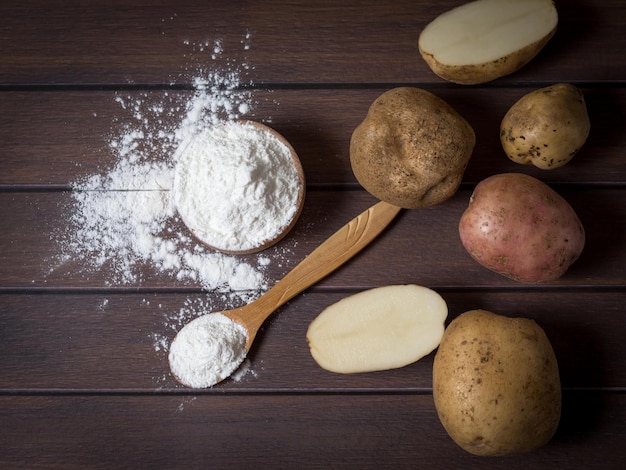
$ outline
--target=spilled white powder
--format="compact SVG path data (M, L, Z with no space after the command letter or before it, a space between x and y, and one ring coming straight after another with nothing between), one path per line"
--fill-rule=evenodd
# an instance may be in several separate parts
M290 148L267 129L256 126L248 122L229 121L205 129L185 145L177 162L173 188L173 198L177 209L185 223L198 238L208 245L222 251L241 252L255 250L277 239L292 222L298 213L299 201L303 188Z
M189 94L168 91L120 94L114 97L122 112L112 128L108 149L113 157L110 165L73 183L68 218L52 237L59 246L60 255L50 273L66 269L68 276L78 270L86 275L94 274L111 286L139 284L155 275L175 282L201 286L207 295L188 299L180 311L167 313L162 330L149 334L156 352L168 352L170 340L182 325L191 319L213 310L213 301L220 301L220 309L234 307L258 297L268 287L264 272L271 263L282 259L281 251L244 258L218 253L197 242L178 216L172 200L172 191L178 148L198 133L224 122L238 119L253 110L254 103L250 92L242 83L237 68L216 71L201 70L193 81L194 90ZM221 41L197 43L186 41L195 54L206 51L210 59L215 59L223 53ZM250 34L246 32L244 47L248 50ZM207 64L206 58L197 62Z
M257 378L257 372L251 369L251 363L247 358L240 366L236 371L231 374L230 379L236 382L241 382L246 376L250 375Z
M207 388L230 376L245 361L247 332L244 327L220 313L212 313L198 317L181 329L170 346L169 353L169 361L172 374L184 385L194 388Z
M249 112L253 105L250 91L244 90L237 70L206 72L193 80L195 90L190 97L171 96L167 91L160 97L151 94L116 96L115 100L131 118L114 130L109 147L116 159L112 166L73 183L72 202L69 218L69 227L62 227L54 236L61 246L61 263L80 263L80 268L88 272L105 272L108 285L137 284L150 272L170 276L173 280L198 284L206 291L231 293L234 299L251 300L267 287L263 272L267 266L265 257L261 263L253 259L246 262L237 257L216 253L197 242L182 224L172 201L172 191L177 154L175 150L201 131L241 117L242 112ZM221 47L217 41L210 54L221 54Z

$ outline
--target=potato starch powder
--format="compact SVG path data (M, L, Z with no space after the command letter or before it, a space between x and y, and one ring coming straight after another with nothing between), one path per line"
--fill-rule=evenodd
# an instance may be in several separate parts
M240 112L250 112L253 102L249 90L242 89L237 70L207 72L193 80L193 93L132 93L126 97L118 94L115 99L127 116L118 119L109 144L114 163L72 183L72 204L68 218L69 224L61 226L53 235L61 250L54 271L67 263L70 274L76 269L100 274L108 285L138 284L155 273L160 273L177 282L198 284L207 292L222 292L237 303L255 298L267 287L262 259L244 259L215 252L196 242L179 221L172 198L177 149L202 130L241 118Z
M203 131L237 119L252 112L254 103L251 92L241 85L239 69L204 70L194 79L192 92L165 91L131 92L126 95L116 94L115 99L123 113L115 119L109 142L110 160L95 173L86 175L72 183L68 217L50 236L61 249L47 276L63 268L69 277L78 272L94 274L108 286L154 284L154 275L174 285L199 285L205 293L196 299L188 299L182 308L167 315L162 331L151 333L155 351L171 350L172 372L192 386L206 386L221 377L229 376L245 358L245 330L222 315L205 315L193 327L183 330L176 341L168 348L171 333L190 319L212 309L214 301L225 302L219 308L232 308L257 298L268 286L264 273L271 262L282 255L277 249L262 256L244 258L215 252L197 242L181 222L173 202L177 150ZM207 50L213 59L221 54L221 45L216 40L214 48L207 42L197 44L186 41L197 53ZM213 341L215 331L220 331L220 343ZM208 357L220 359L214 364L208 364ZM109 302L104 299L103 309ZM227 321L216 321L221 317Z
M177 335L170 346L169 361L171 370L175 377L184 385L194 388L207 388L230 376L239 367L246 357L246 345L247 331L243 326L220 313L212 313L198 317L185 326Z
M173 188L173 197L178 211L184 222L199 239L208 245L219 250L235 252L254 250L277 238L292 221L298 210L298 197L303 188L291 154L291 149L270 132L247 122L227 121L216 126L206 128L189 142L185 143L177 163Z

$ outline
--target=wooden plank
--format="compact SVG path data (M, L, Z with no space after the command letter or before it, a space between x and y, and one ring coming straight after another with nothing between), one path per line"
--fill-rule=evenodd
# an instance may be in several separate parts
M458 233L458 221L469 200L471 190L460 190L451 200L431 208L403 211L383 234L354 259L321 282L322 286L342 287L368 286L389 283L417 282L437 287L522 286L517 283L487 270L472 260L461 245ZM0 218L6 226L0 233L0 245L6 248L0 253L0 287L107 287L120 284L115 279L115 264L108 263L95 271L89 260L70 255L69 259L58 262L64 248L55 238L72 237L69 193L22 192L18 193L0 193ZM559 190L578 213L587 233L586 248L579 259L562 278L550 284L557 286L621 286L625 285L626 246L623 242L623 235L626 231L626 192L621 189ZM310 191L301 217L293 230L282 243L261 253L273 261L267 269L268 280L277 280L335 231L374 203L375 199L364 191ZM176 271L162 271L146 261L136 265L142 279L126 286L147 288L197 286L201 284L175 280ZM174 220L170 228L185 234L185 228ZM256 266L259 254L241 258Z
M415 82L442 83L428 68L417 52L417 38L424 26L439 14L462 3L457 0L433 2L396 1L392 8L379 2L339 2L311 5L291 2L243 2L235 9L227 2L184 1L173 4L166 0L130 3L120 0L103 4L74 1L51 1L32 0L3 2L0 17L4 40L0 44L0 84L154 84L189 83L195 69L212 62L250 64L249 79L257 83L399 83ZM566 78L572 81L623 81L624 69L621 52L626 48L624 34L626 6L619 0L600 3L588 2L559 2L560 25L555 37L535 60L515 75L503 79L498 83L552 82ZM213 61L213 43L220 39L225 53Z
M136 391L153 392L186 390L170 376L167 358L167 348L177 331L196 314L225 308L220 296L208 297L199 293L102 293L0 294L0 393L18 393L29 391ZM625 390L626 384L624 338L626 330L621 314L626 298L626 290L598 292L584 290L538 291L439 290L449 309L448 322L466 310L483 308L505 315L533 318L545 330L553 345L558 360L563 388L570 390ZM246 373L221 383L205 393L276 392L303 393L326 391L341 391L391 393L431 392L433 354L401 369L365 374L334 374L321 369L312 359L305 339L308 325L325 308L357 290L333 293L317 289L299 296L275 313L263 327L248 358Z
M170 133L181 124L192 91L120 91L0 92L0 140L4 143L0 153L0 185L44 185L66 186L82 177L103 173L117 162L118 154L109 145L125 135L127 128L144 131L146 137L137 141L149 149L154 158L167 161L170 148L153 136L160 131ZM510 106L534 87L504 89L478 88L428 89L446 101L470 122L477 136L477 142L472 158L464 176L464 184L473 184L494 173L525 172L548 182L565 183L624 183L626 164L622 151L626 138L622 130L626 124L622 110L626 107L626 90L621 88L583 87L592 125L590 137L578 154L569 164L555 171L544 171L513 163L504 155L499 140L500 121ZM253 106L248 118L267 122L285 136L297 151L302 162L309 185L358 185L349 166L349 137L365 116L371 103L388 88L358 89L340 89L326 90L257 90L252 93ZM117 99L126 102L125 110ZM134 108L134 104L140 104L139 113ZM154 108L163 109L155 113ZM148 125L140 123L145 119Z
M412 468L425 465L441 468L478 467L488 469L566 468L573 469L620 468L626 455L623 443L626 436L626 395L569 393L564 396L563 425L549 444L532 453L498 458L475 457L458 448L447 435L436 417L431 395L341 395L179 396L46 396L0 397L3 418L0 422L1 443L0 464L6 468L264 468Z
M482 86L462 87L437 79L417 54L417 36L430 19L462 1L332 2L210 2L195 0L113 0L109 2L10 0L0 4L0 314L0 468L337 468L357 466L365 468L621 468L625 459L626 385L623 309L626 298L626 194L624 61L626 6L621 0L557 2L560 18L558 33L535 59L516 74ZM204 391L180 387L168 372L167 345L181 325L204 309L219 310L234 303L224 293L202 292L198 283L182 281L149 265L138 265L141 282L111 283L114 266L86 271L87 261L75 257L58 266L56 237L68 235L71 195L66 189L77 179L105 171L117 161L110 141L142 117L154 118L144 131L169 130L180 122L196 76L236 70L255 101L248 117L269 123L288 138L301 156L308 183L307 203L299 224L279 246L263 254L272 260L265 272L269 286L339 227L376 201L356 183L349 164L349 138L375 98L394 85L421 86L439 95L465 116L477 132L477 145L459 193L444 205L403 213L378 240L331 276L282 307L264 326L247 361L247 373ZM437 289L449 305L449 321L470 308L533 318L545 329L557 355L565 396L560 430L548 446L527 455L489 459L475 458L457 448L442 429L432 404L432 354L405 368L368 374L340 375L321 370L312 359L304 338L309 324L324 307L362 289L396 283L418 283ZM586 251L561 281L542 286L524 286L487 271L471 260L460 244L456 227L474 184L493 173L525 172L552 184L574 206L587 230ZM516 165L504 157L498 142L499 121L515 99L540 86L567 80L584 90L592 124L591 137L570 165L550 173ZM140 117L132 107L140 100L144 107ZM156 145L154 158L168 158ZM256 264L256 255L242 258Z

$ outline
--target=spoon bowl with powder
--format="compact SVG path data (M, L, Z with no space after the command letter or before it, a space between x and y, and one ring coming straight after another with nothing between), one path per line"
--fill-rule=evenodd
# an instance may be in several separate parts
M239 120L223 122L204 129L182 145L175 158L176 164L172 193L175 206L182 220L199 241L211 248L227 254L246 254L258 252L277 243L293 228L303 208L305 196L305 176L297 153L285 138L272 128L254 121Z
M204 388L212 386L231 375L245 359L262 324L274 311L298 294L328 275L368 245L395 217L401 209L388 203L381 201L354 218L324 242L283 278L262 296L249 304L236 309L203 315L191 321L180 330L170 346L169 359L170 368L173 375L183 385L194 388Z

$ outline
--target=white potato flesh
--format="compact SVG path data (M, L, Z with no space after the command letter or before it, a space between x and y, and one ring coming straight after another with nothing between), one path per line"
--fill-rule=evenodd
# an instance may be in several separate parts
M320 367L329 371L339 373L347 373L369 372L399 368L412 363L432 352L439 344L443 336L448 310L446 302L438 293L425 287L414 285L394 285L371 289L345 298L323 310L310 324L306 336L313 357Z
M442 14L426 26L419 38L420 48L434 57L439 63L451 66L476 65L496 61L539 41L553 31L557 24L558 18L557 12L552 0L478 0L460 6Z

